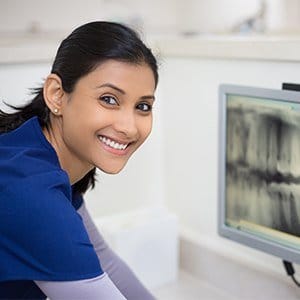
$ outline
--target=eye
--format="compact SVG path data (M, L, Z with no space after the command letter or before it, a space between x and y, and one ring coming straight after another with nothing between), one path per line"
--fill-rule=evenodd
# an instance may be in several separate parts
M118 105L118 103L116 99L114 97L110 96L106 95L108 96L102 96L100 97L100 101L102 101L106 104L111 105Z
M152 105L151 105L147 103L141 103L136 106L137 109L142 111L143 112L150 112L152 109Z

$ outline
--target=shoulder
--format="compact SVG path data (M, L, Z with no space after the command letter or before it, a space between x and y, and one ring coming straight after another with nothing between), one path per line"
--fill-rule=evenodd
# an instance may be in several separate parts
M57 173L63 173L60 167L56 152L46 139L36 117L26 122L18 128L8 133L0 135L0 190L4 187L12 184L16 185L25 178L34 184L40 175L48 173L49 175Z

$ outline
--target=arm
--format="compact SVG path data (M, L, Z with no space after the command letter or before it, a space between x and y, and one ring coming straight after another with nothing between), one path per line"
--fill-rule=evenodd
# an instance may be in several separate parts
M142 299L145 300L155 300L154 296L146 289L129 268L108 246L99 232L87 210L84 203L83 203L77 212L81 215L85 227L89 236L90 240L93 245L100 262L103 270L107 273L113 282L116 286L128 300Z
M73 281L34 281L43 292L48 297L52 300L66 300L70 299L95 300L99 299L112 300L126 300L120 292L114 285L106 273L104 273L97 277L89 279Z

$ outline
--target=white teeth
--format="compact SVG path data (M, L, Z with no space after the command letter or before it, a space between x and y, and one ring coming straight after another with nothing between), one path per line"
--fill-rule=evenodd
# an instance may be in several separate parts
M126 148L128 144L120 144L116 142L111 140L108 138L101 136L99 136L99 138L102 142L111 147L115 149L122 150L124 150Z

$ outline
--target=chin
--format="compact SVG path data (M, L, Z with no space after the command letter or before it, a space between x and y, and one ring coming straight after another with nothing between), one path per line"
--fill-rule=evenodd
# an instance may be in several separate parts
M119 173L120 173L121 170L114 171L116 170L112 171L102 170L104 173L111 175L115 175Z
M109 168L102 167L98 167L101 171L107 174L111 175L115 175L121 172L121 169L122 171L125 165L121 166L123 167L114 167L116 168L109 167L111 168L107 167Z

